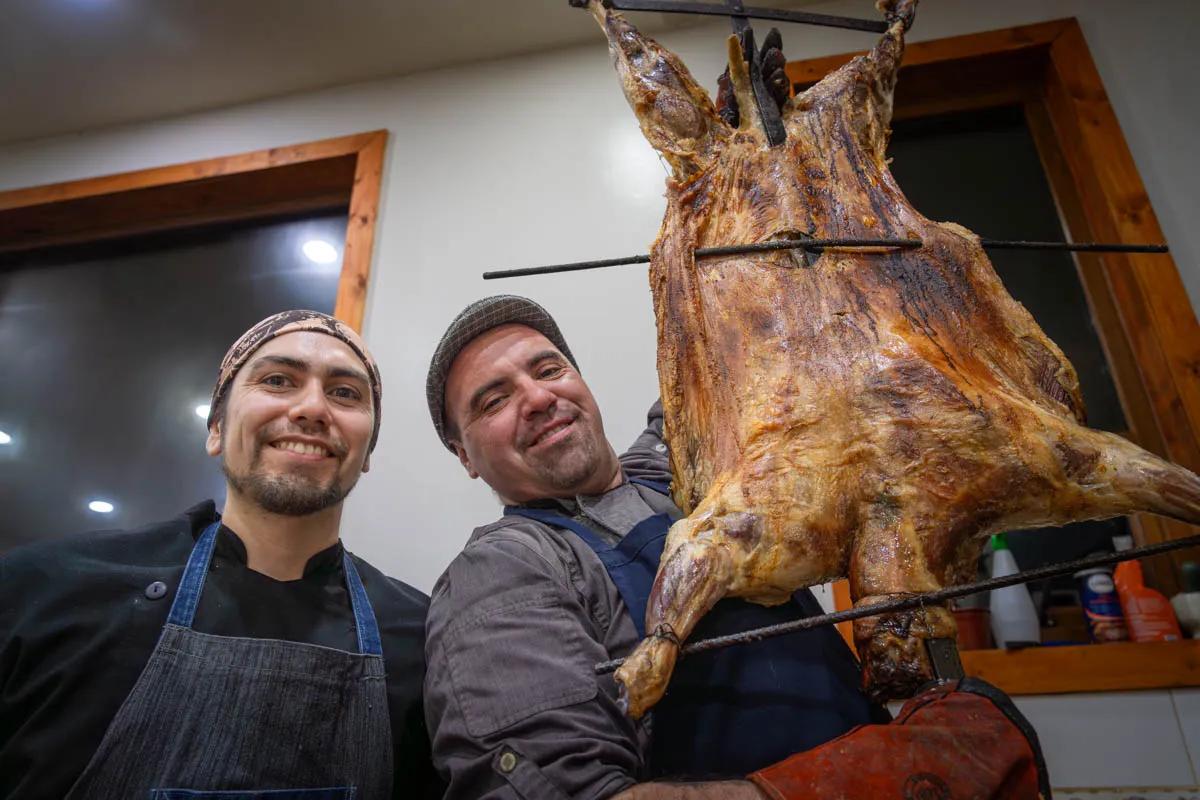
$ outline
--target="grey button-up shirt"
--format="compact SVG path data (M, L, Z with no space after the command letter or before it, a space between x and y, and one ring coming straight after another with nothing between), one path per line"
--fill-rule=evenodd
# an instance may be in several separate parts
M632 722L617 706L614 677L594 675L595 663L628 655L639 639L630 614L597 555L574 534L523 517L508 516L474 531L462 553L451 563L434 588L427 622L425 707L436 767L449 782L446 798L547 800L561 798L606 798L636 783L643 774L649 739L648 722ZM551 502L610 541L625 535L641 520L658 513L680 514L670 500L648 488L627 483L603 495ZM670 479L666 449L662 440L662 408L657 402L649 414L648 427L620 458L625 475L667 483Z

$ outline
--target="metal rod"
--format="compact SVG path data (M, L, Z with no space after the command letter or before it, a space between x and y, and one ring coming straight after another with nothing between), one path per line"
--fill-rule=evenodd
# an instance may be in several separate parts
M751 244L699 248L693 252L696 257L731 255L745 253L766 252L789 249L801 249L818 251L826 247L858 247L919 248L923 243L918 239L888 238L871 239L849 238L833 238L831 239L800 239L780 240Z
M1164 244L1073 243L1065 242L1049 242L981 239L980 242L985 249L1006 249L1051 250L1089 252L1129 252L1162 253L1170 252L1168 246Z
M923 245L919 239L798 239L697 249L695 253L696 257L748 253L800 248L816 252L823 247L892 247L915 248ZM1083 243L980 239L984 249L1011 249L1102 252L1168 253L1169 249L1166 244ZM651 262L648 253L634 256L536 267L483 272L482 278L487 280L574 271Z
M879 33L886 33L888 26L886 21L864 19L799 11L754 7L747 7L736 12L737 16L753 18ZM684 13L727 17L732 16L728 6L697 2L677 2L673 0L609 0L607 4L613 9L623 11L644 11L664 13ZM570 0L570 4L577 7L586 7L586 0Z
M803 248L816 251L823 247L856 246L917 248L921 246L921 241L914 239L861 239L843 238L839 239L810 239L780 240L767 242L696 249L694 253L696 257L727 255ZM650 254L536 267L483 272L484 280L584 270L623 265L649 263L651 259Z
M1085 569L1151 556L1191 546L1200 546L1200 534L1189 537L1136 548L1117 553L1101 554L1033 569L1016 574L909 596L889 601L806 618L738 633L698 641L681 648L681 657L737 644L748 643L789 633L891 612L907 610L981 592L1072 573ZM617 659L596 664L595 674L606 674L616 670L625 660Z

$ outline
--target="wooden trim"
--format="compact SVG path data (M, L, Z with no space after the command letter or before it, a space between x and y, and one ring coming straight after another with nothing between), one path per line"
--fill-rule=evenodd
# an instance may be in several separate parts
M1200 641L1145 643L1121 643L1031 648L1016 651L994 650L965 651L960 654L966 674L981 677L1012 695L1050 694L1155 689L1200 686Z
M384 129L370 132L210 159L22 189L0 192L0 211L13 208L115 193L132 190L187 182L348 155L356 155L376 139L388 135Z
M1126 410L1140 445L1191 470L1200 471L1200 327L1172 256L1107 254L1098 258L1103 282L1095 278L1086 284L1092 299L1110 297L1118 324L1105 326L1106 340L1125 339L1133 357L1127 363L1113 361ZM1080 28L1071 24L1051 44L1041 103L1072 181L1055 182L1056 194L1076 193L1082 231L1071 225L1072 236L1114 241L1164 241L1164 237ZM1173 520L1143 515L1133 521L1133 530L1140 545L1194 534L1194 527ZM1158 589L1170 595L1179 589L1178 565L1197 556L1194 550L1158 557L1147 564L1148 577ZM1144 390L1146 403L1137 394Z
M1074 19L1061 19L1047 22L907 44L903 60L903 68L970 59L981 56L989 56L1043 50L1069 27L1078 25ZM866 50L787 63L786 73L793 84L812 84Z
M832 592L835 610L845 610L853 607L848 580L843 579L832 583ZM842 622L835 625L839 633L854 653L858 654L853 635L853 622Z
M192 226L327 209L348 204L355 170L355 159L352 155L210 178L48 202L0 211L0 254L99 241Z
M1089 227L1097 237L1112 241L1163 242L1162 232L1080 29L1072 24L1051 44L1044 102L1079 192ZM1200 471L1200 325L1172 257L1139 254L1109 254L1104 257L1105 272L1149 394L1166 450L1162 455L1194 471Z
M334 314L357 330L362 328L388 132L377 131L187 163L36 187L0 192L0 253L95 241L181 227L321 209L345 204L350 210Z
M900 119L1010 104L1022 104L1066 229L1074 240L1161 242L1164 237L1076 20L1070 19L912 44L906 50L895 99L895 117ZM1172 257L1129 254L1079 254L1075 262L1130 425L1130 437L1145 448L1198 472L1200 465L1200 327ZM1011 694L1122 690L1200 685L1200 642L1033 648L1025 651L968 651L961 654L968 673L980 675ZM799 92L858 54L852 53L787 64L788 75ZM1139 544L1193 534L1191 526L1146 514L1130 519ZM1177 586L1176 562L1197 556L1190 552L1146 561L1146 574L1159 589L1171 593ZM842 581L833 587L838 610L852 607L848 590Z
M345 322L357 331L361 332L373 249L375 227L377 222L386 143L386 132L381 131L359 151L353 181L345 243L343 250L343 264L338 286L334 315Z

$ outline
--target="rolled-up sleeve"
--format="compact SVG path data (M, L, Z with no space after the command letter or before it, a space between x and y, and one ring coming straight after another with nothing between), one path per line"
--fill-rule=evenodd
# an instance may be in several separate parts
M449 785L446 797L551 800L562 798L606 798L633 784L643 765L637 728L617 707L611 677L596 677L593 666L608 657L595 624L561 565L521 537L501 529L471 543L452 563L435 587L427 624L426 718L431 735L435 764Z

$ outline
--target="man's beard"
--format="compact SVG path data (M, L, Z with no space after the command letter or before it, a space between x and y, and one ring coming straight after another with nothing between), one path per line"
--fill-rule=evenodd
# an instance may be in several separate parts
M595 440L592 436L585 435L582 441L561 453L547 452L533 465L538 477L557 490L571 490L588 481L594 474L599 464L599 449Z
M336 474L325 487L312 479L297 474L269 475L261 471L261 448L270 445L261 445L246 475L236 475L229 467L225 458L221 458L221 468L230 487L250 499L266 512L288 516L304 516L313 514L340 503L354 487L355 481L344 487L338 484Z

